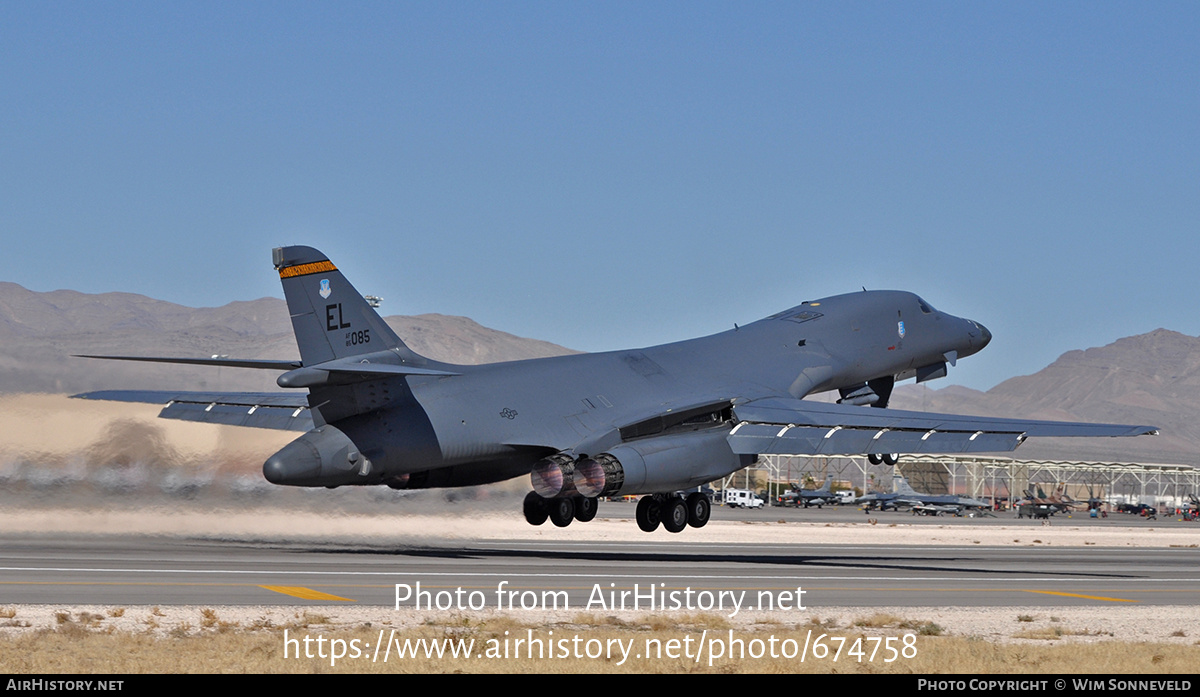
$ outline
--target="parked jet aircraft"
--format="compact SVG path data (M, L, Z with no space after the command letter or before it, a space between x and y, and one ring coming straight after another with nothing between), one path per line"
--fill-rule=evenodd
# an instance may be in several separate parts
M832 474L828 474L822 487L818 489L805 489L795 484L791 485L790 489L779 496L779 505L802 506L806 508L815 505L820 508L826 503L831 503L837 501L837 496L831 489L834 478Z
M822 487L815 489L799 489L797 496L802 506L806 508L813 505L820 507L827 503L833 502L836 498L836 494L832 491L833 475L828 473Z
M1128 436L1156 433L1155 427L1030 421L886 410L895 380L913 378L919 382L946 375L947 366L984 348L992 337L981 324L938 311L912 292L866 291L809 301L755 322L707 337L647 348L473 366L445 364L421 356L410 350L322 252L306 246L275 248L272 259L281 279L301 357L300 361L116 356L108 358L281 370L276 383L294 393L92 392L78 397L164 403L160 417L306 432L265 461L263 474L271 483L300 486L387 485L398 489L478 485L531 473L533 489L523 505L527 521L538 525L549 517L558 527L593 518L600 496L641 494L636 519L645 531L704 526L710 515L709 499L697 492L684 498L674 493L720 478L753 463L759 454L853 454L894 457L898 454L1012 451L1029 436ZM804 401L806 395L838 389L842 404Z
M1069 511L1076 507L1082 507L1082 503L1070 499L1064 496L1062 487L1060 486L1055 496L1047 496L1039 485L1035 495L1034 486L1029 486L1025 492L1025 498L1017 502L1018 512L1018 517L1027 516L1045 518L1056 513Z
M893 473L893 493L877 494L867 494L857 499L855 503L865 503L872 507L878 507L884 510L891 508L917 508L922 507L931 512L957 512L967 508L990 508L988 502L969 497L954 495L939 495L916 492L904 477L898 473Z

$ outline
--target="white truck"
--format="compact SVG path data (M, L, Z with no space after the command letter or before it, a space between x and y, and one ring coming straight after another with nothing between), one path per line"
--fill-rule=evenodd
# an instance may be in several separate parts
M726 489L723 493L723 504L730 507L761 508L764 506L764 501L750 490L740 489Z

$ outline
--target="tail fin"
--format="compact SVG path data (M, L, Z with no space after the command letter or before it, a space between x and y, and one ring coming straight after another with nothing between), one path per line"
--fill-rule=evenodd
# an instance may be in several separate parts
M273 264L279 272L303 365L310 366L340 358L345 358L390 349L398 350L402 357L420 359L401 340L326 256L316 249L305 246L291 246L273 249Z
M831 491L831 487L834 479L834 474L827 474L826 478L823 485L820 490L823 491Z
M895 493L908 494L916 494L915 490L911 487L905 478L899 474L894 474L894 487Z

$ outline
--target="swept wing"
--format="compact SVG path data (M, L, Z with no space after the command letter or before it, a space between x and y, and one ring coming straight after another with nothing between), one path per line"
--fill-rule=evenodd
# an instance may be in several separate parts
M160 404L165 405L158 416L162 418L279 430L308 431L314 426L308 407L307 395L295 393L235 393L110 390L78 394L73 397L82 399Z
M822 455L899 453L914 454L932 454L1012 451L1028 437L1134 436L1158 433L1155 427L1010 419L917 412L814 402L784 398L767 398L733 406L733 414L737 424L727 438L734 452L740 454Z

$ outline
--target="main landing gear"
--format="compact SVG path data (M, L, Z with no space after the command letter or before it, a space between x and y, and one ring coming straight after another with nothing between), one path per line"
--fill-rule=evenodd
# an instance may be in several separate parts
M636 518L639 528L646 532L654 532L660 525L669 532L677 533L689 526L700 528L707 524L711 515L711 503L705 495L699 492L693 492L685 498L676 494L654 494L643 496L637 504ZM525 498L523 506L524 515L528 523L535 526L544 524L548 519L557 527L567 527L574 519L582 523L590 521L595 517L598 509L598 499L593 497L575 496L546 499L534 492L529 492Z
M707 524L711 514L711 505L708 499L703 493L693 492L685 498L675 494L655 494L643 496L637 504L636 518L639 528L646 532L654 532L660 524L669 532L676 533L680 532L688 526L699 528Z
M595 517L598 509L598 498L577 496L546 499L531 491L525 497L523 508L525 519L532 525L542 525L548 518L556 527L566 527L574 520L581 522L589 522Z

